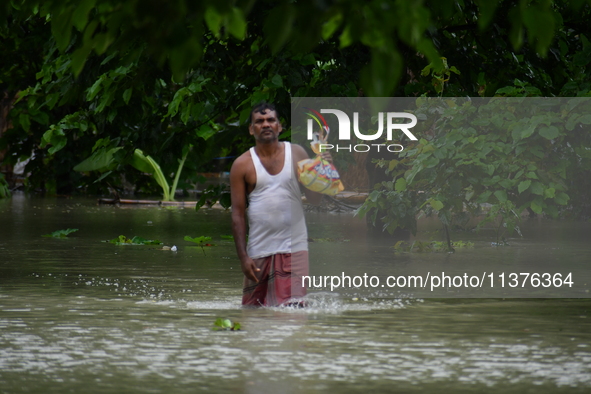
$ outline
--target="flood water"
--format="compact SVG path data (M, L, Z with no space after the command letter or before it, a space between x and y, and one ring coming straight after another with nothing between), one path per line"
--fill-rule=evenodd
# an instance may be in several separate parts
M311 289L308 309L275 308L243 309L240 304L242 276L232 241L221 236L230 234L230 213L217 210L195 212L193 208L104 206L91 199L34 199L18 195L0 202L0 393L268 393L471 392L536 393L591 392L591 300L587 298L512 298L509 292L505 298L433 298L386 290L364 292ZM395 254L363 233L363 223L349 214L309 213L310 251L312 273L370 272L424 264L441 264L449 272L474 262L525 260L527 264L556 264L568 260L577 266L590 262L589 223L539 222L524 223L524 237L506 249L490 248L490 233L461 235L475 243L474 249L455 253ZM160 240L165 246L177 246L178 251L160 250L161 246L119 246L104 242L122 235ZM212 331L216 318L227 318L241 324L242 331ZM182 239L186 236L211 236L214 246L202 248ZM80 229L63 240L41 236L67 227ZM365 255L368 265L361 265L353 250Z

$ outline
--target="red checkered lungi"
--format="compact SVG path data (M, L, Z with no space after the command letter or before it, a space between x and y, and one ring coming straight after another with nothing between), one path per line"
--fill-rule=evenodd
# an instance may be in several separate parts
M301 251L293 253L281 253L253 260L260 271L255 273L259 281L258 283L245 278L244 279L242 305L255 306L276 306L288 304L306 295L306 289L303 285L302 280L302 276L308 275L308 251Z

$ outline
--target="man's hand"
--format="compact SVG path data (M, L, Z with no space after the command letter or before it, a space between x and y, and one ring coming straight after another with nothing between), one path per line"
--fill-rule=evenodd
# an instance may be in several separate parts
M241 263L242 270L246 278L257 283L259 282L259 281L255 273L256 272L260 272L260 269L256 267L256 266L253 260L249 257L247 257L247 259Z
M297 163L302 160L309 159L308 153L301 146L296 144L292 144L292 157L294 161L294 168L298 169L297 168ZM307 202L313 205L320 205L322 198L322 194L317 192L311 191L310 189L306 188L300 183L301 188L305 194ZM330 163L334 162L333 161L332 156L329 151L324 151L319 154L320 157Z
M324 160L329 161L327 162L332 163L333 161L332 157L330 153L331 152L325 151L320 153L320 157Z

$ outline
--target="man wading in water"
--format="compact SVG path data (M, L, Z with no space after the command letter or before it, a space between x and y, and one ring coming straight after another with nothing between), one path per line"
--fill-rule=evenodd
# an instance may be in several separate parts
M297 162L308 158L308 154L301 146L279 141L277 136L283 131L275 107L268 103L260 103L252 109L249 130L254 137L256 145L236 159L231 168L230 177L232 208L232 226L236 249L245 278L243 288L242 305L255 306L303 305L298 299L306 295L306 290L302 285L302 276L308 275L308 256L307 233L301 197L300 184L297 179ZM322 195L303 188L308 202L316 205L320 203ZM246 242L246 217L248 217L249 232L248 246ZM332 160L329 153L322 153L323 157L330 161Z

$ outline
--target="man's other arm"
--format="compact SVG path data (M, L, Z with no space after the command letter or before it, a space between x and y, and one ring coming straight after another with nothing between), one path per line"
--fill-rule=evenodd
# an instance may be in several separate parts
M255 272L261 271L255 265L253 260L248 255L246 245L246 177L247 159L249 158L242 154L233 164L230 173L230 182L232 209L231 218L232 216L232 229L236 250L241 263L241 267L244 274L247 278L253 281L258 282Z

